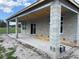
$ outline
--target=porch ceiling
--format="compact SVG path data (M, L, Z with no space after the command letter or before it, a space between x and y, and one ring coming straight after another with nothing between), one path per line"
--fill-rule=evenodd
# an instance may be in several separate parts
M20 19L25 20L31 20L40 19L40 18L50 14L50 8L48 7L45 8L40 10L29 14L25 16L21 17L20 18Z
M71 15L75 14L76 13L62 6L61 11L62 9L61 13L62 11L62 16Z
M44 8L40 10L36 11L24 16L20 17L19 20L26 20L24 21L31 20L35 20L43 18L41 17L45 17L49 15L50 15L50 7L45 7L47 8ZM62 12L61 10L61 15L64 16L64 15L73 13L73 12L64 7L61 8Z

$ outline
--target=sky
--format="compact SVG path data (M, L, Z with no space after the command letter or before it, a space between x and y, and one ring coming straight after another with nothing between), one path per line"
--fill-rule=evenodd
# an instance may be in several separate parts
M18 12L24 8L28 6L37 1L38 0L0 0L0 20L5 20L6 19L12 15Z
M6 19L12 15L16 13L26 7L37 1L38 0L0 0L0 20L5 20ZM79 0L73 0L76 2L79 4Z

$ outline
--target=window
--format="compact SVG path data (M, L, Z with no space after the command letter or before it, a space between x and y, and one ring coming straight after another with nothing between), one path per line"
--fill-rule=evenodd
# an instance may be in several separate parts
M31 24L31 34L36 34L36 24Z
M63 17L61 17L61 24L60 33L63 33Z
M26 30L26 22L23 22L22 25L22 29L25 30Z

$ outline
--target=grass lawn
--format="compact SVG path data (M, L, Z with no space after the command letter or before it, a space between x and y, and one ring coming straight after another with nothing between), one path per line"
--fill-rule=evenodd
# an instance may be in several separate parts
M12 56L16 50L14 48L10 48L6 49L0 45L0 59L5 59L6 56L6 59L17 59L17 57Z
M1 28L0 26L0 34L6 33L6 28Z
M2 27L4 28L0 27L0 34L5 34L7 30L6 27ZM11 28L9 28L9 33L15 33L15 27ZM19 34L21 31L19 27L18 30Z

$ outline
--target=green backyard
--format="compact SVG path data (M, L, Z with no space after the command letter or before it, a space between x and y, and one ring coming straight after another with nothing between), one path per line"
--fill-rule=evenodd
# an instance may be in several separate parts
M6 34L7 32L7 31L6 27L0 27L0 34ZM9 28L9 33L15 33L15 27L11 27L13 28ZM21 32L20 28L18 28L18 32Z

